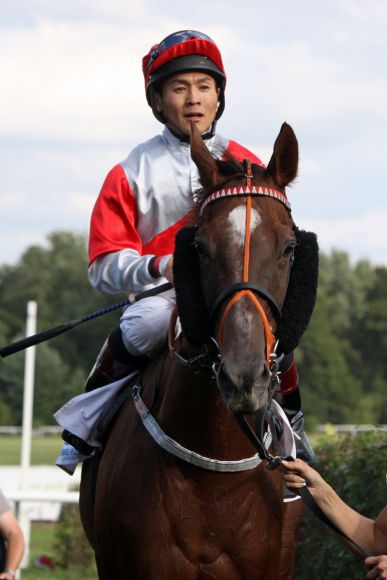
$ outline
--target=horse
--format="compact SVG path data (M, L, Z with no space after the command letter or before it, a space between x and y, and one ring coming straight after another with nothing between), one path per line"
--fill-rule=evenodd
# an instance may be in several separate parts
M100 579L221 580L268 580L293 578L297 530L302 517L301 501L284 505L281 470L267 469L268 448L267 411L273 405L273 392L276 388L275 347L278 338L292 349L294 328L284 328L282 320L299 241L285 189L297 177L298 145L293 129L284 122L275 143L272 156L267 167L232 160L215 161L193 125L191 139L191 156L198 168L203 191L199 194L192 227L184 228L177 234L174 267L177 307L183 333L175 338L175 321L171 322L168 350L150 363L120 409L101 455L83 463L80 496L81 519L88 539L94 549ZM234 417L245 417L250 430L261 434L259 441L265 455L262 461L252 443ZM298 292L306 301L302 275ZM310 312L300 326L306 326Z

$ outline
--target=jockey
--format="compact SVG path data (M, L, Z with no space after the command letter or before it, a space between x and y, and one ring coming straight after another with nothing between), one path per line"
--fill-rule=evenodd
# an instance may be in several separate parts
M186 223L194 205L195 192L201 188L198 171L190 156L189 136L191 123L195 123L213 156L220 159L227 151L240 161L246 158L259 165L264 165L259 158L236 142L225 138L216 133L216 123L224 111L226 76L220 52L213 40L205 34L190 29L171 34L152 47L142 63L147 101L156 119L165 125L162 133L134 148L126 159L114 167L107 176L92 213L89 244L89 279L92 286L105 294L142 291L167 282L173 283L172 263L176 232ZM124 310L119 327L112 332L104 345L86 385L88 391L116 380L134 370L140 369L165 346L170 315L175 303L174 289L144 299ZM309 462L314 456L304 430L297 371L292 352L282 359L281 369L282 387L282 404L294 429L304 443L301 456Z

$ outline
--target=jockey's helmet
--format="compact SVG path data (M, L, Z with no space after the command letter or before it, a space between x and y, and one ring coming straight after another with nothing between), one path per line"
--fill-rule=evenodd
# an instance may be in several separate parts
M164 123L165 119L161 113L157 111L154 102L154 93L163 81L169 77L179 72L198 71L205 71L213 76L220 91L219 96L219 104L215 119L219 119L223 112L225 105L224 93L226 81L226 76L220 52L213 40L205 34L194 30L182 30L169 35L158 44L154 45L142 60L142 65L145 82L146 95L148 103L152 108L153 113L158 120Z

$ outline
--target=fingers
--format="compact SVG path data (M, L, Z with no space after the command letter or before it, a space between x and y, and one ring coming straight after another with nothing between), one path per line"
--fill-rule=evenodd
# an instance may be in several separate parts
M302 478L298 477L297 479L290 479L289 476L284 476L285 483L288 488L291 489L299 489L306 486L307 482Z
M309 491L318 502L318 498L322 498L330 488L317 471L316 471L299 458L293 461L283 461L283 476L285 485L293 491L298 490L305 486L308 486Z
M285 459L282 463L284 467L287 471L284 472L283 476L286 486L290 489L299 489L307 485L306 479L300 474L300 464L304 463L299 460L291 461L285 461ZM301 464L301 470L303 467Z
M301 478L306 482L308 486L313 486L322 490L327 487L327 483L323 480L319 473L303 461L299 459L292 461L283 461L282 463L285 470L284 476L285 480L287 475L297 475Z
M300 459L296 459L292 461L282 460L282 464L286 469L288 471L293 472L297 472L303 475L304 474L308 471L309 467L305 462Z
M367 557L364 562L366 566L369 570L366 577L372 580L382 580L387 579L387 558L386 554L381 556L375 556Z

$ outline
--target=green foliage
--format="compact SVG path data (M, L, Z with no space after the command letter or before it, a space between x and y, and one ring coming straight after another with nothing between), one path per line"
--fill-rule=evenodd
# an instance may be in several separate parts
M32 522L31 531L30 556L30 566L22 571L22 580L97 580L98 576L94 564L86 569L73 566L66 570L56 565L57 557L55 546L58 526L62 524L49 522ZM34 560L43 555L48 556L54 563L54 569L48 571L34 566Z
M94 553L87 540L83 530L80 518L78 505L72 504L63 504L61 514L55 532L55 564L59 567L68 570L70 569L83 570L90 568L94 561Z
M47 247L30 246L16 266L3 266L0 270L0 339L2 345L16 341L25 335L26 304L30 299L38 302L38 332L82 316L112 303L112 298L101 295L92 289L88 281L86 238L67 232L55 232L48 237ZM118 312L80 326L68 333L36 346L36 368L34 425L55 423L52 414L71 397L82 392L85 380L108 333L118 324L119 316ZM1 360L0 371L0 419L2 424L21 424L24 359L24 351Z
M317 302L311 322L302 340L297 357L302 388L303 406L308 423L313 424L325 422L338 423L385 423L387 414L385 400L387 385L387 368L385 355L387 338L387 269L374 267L364 260L352 266L347 254L333 250L330 256L322 254L320 260L320 272Z
M322 442L317 449L318 461L318 469L324 477L348 504L366 517L375 518L385 506L385 467L387 463L387 434L380 432L368 432L361 435L350 435L343 438L331 437ZM367 574L362 559L353 554L341 541L312 514L308 512L305 516L299 541L296 580L309 580L313 578L324 578L324 580L336 580L340 578L349 578L353 580L363 580Z
M332 325L330 319L326 317L325 299L320 299L316 307L314 315L302 342L302 360L300 364L300 373L304 403L304 411L307 417L315 414L317 409L319 422L346 423L344 422L354 423L362 418L353 416L353 406L348 406L348 396L355 400L360 396L361 386L357 378L351 375L349 361L351 353L350 346L346 340L338 338L332 331Z

